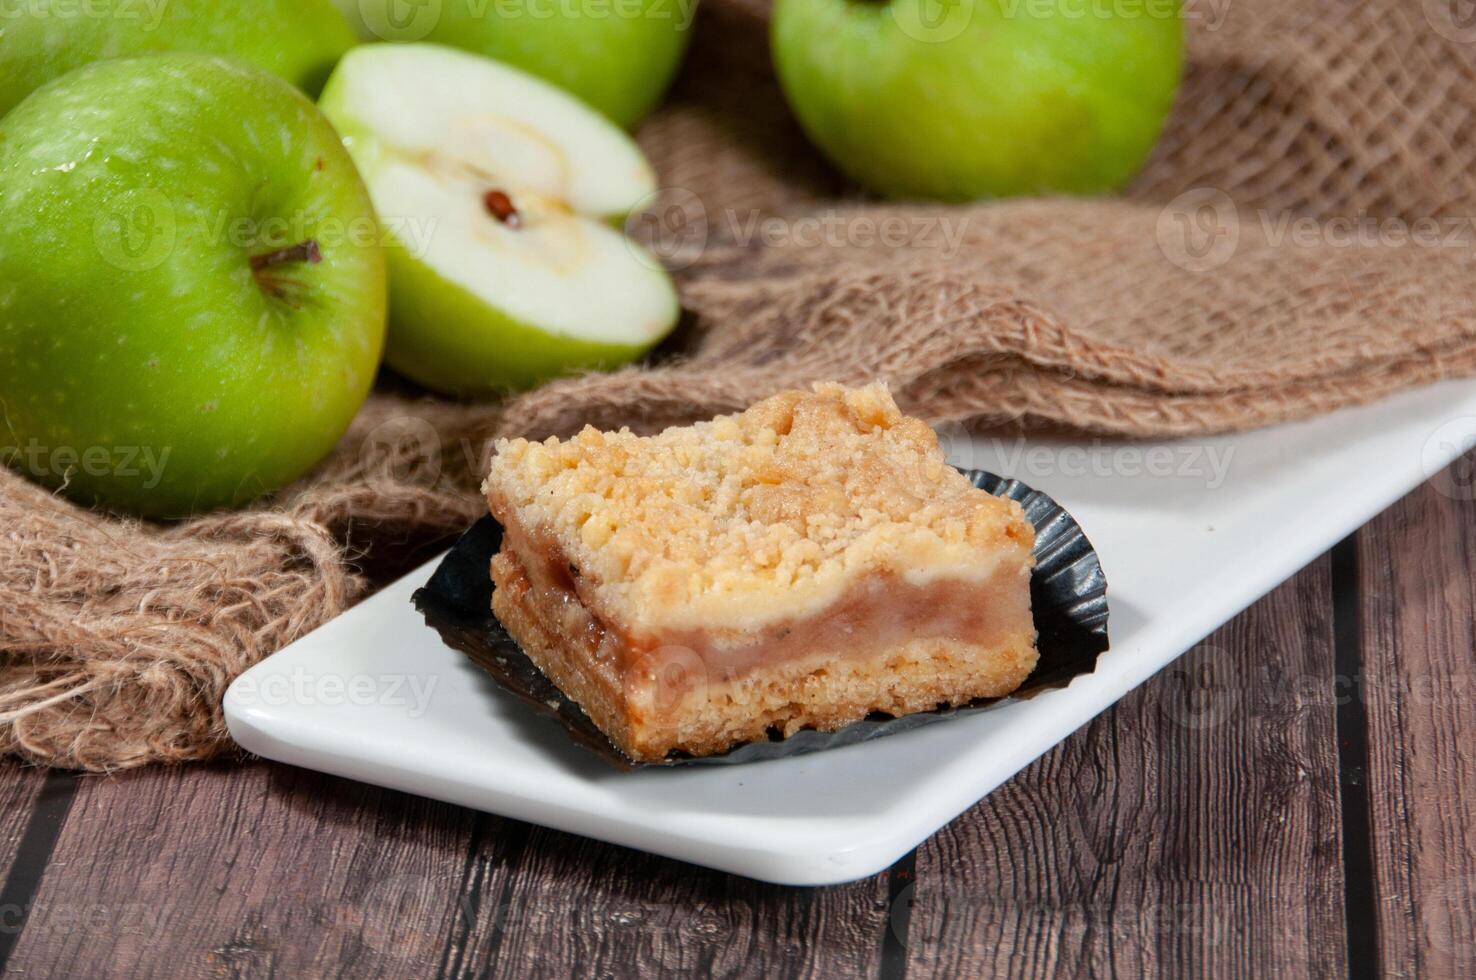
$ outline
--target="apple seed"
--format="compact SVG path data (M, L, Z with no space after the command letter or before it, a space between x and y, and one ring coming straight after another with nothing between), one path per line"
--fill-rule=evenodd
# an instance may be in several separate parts
M483 197L483 204L490 215L508 227L516 229L522 226L521 216L508 195L502 191L494 189L486 192Z

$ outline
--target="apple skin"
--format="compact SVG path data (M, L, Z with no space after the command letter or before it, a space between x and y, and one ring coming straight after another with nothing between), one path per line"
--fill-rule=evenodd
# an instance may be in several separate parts
M357 40L353 27L329 0L99 0L90 6L73 0L26 0L0 24L0 117L42 84L92 61L170 51L185 51L221 55L262 67L315 95L338 60Z
M366 40L436 43L469 51L522 69L573 93L622 127L631 128L655 106L670 84L686 49L698 0L435 0L417 5L406 0L338 0Z
M369 391L382 353L387 305L384 255L367 192L337 133L311 102L286 82L256 68L197 54L171 54L97 62L42 87L0 121L0 409L0 460L78 500L149 517L176 517L244 502L299 478L335 445ZM301 236L317 242L320 262L285 262L257 271L252 260Z
M1113 15L1111 5L1005 3L989 0L776 0L771 29L772 53L786 97L812 141L856 182L886 197L964 201L988 197L1057 193L1098 194L1119 188L1137 172L1157 140L1176 93L1182 70L1183 28L1177 0L1150 0Z
M415 327L390 330L385 362L398 372L431 389L462 396L482 396L530 388L550 380L586 370L607 370L639 360L655 345L620 345L554 335L497 311L412 256L387 233L386 241L393 288L390 294L391 322Z

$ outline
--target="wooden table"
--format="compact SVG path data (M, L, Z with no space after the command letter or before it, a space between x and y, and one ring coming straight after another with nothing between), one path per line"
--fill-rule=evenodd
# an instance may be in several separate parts
M765 885L475 812L267 762L74 777L0 764L0 958L16 976L438 977L655 976L953 977L1010 974L1476 976L1476 663L1473 658L1476 456L1468 456L1309 567L881 875L842 887L806 890Z

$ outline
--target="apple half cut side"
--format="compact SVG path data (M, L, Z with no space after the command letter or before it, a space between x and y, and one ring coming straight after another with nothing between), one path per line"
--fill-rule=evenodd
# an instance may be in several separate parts
M656 191L655 176L634 143L618 128L572 96L530 75L490 60L435 44L361 46L344 57L325 89L320 106L339 130L367 184L389 246L391 320L386 359L390 366L423 385L452 394L482 394L529 387L551 378L589 369L609 369L639 358L673 329L681 311L674 286L658 260L617 230L620 220Z

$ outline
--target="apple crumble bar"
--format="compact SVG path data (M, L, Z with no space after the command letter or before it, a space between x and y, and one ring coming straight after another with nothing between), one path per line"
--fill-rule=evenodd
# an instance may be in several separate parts
M707 756L776 731L786 736L806 727L832 731L876 711L897 716L1009 693L1023 682L1037 661L1029 590L1034 532L1017 503L984 493L946 463L936 435L924 422L904 416L881 384L855 389L826 384L773 396L743 412L647 437L588 428L569 440L500 440L485 488L492 514L504 525L504 544L492 563L494 613L525 652L634 761L658 761L674 751Z

